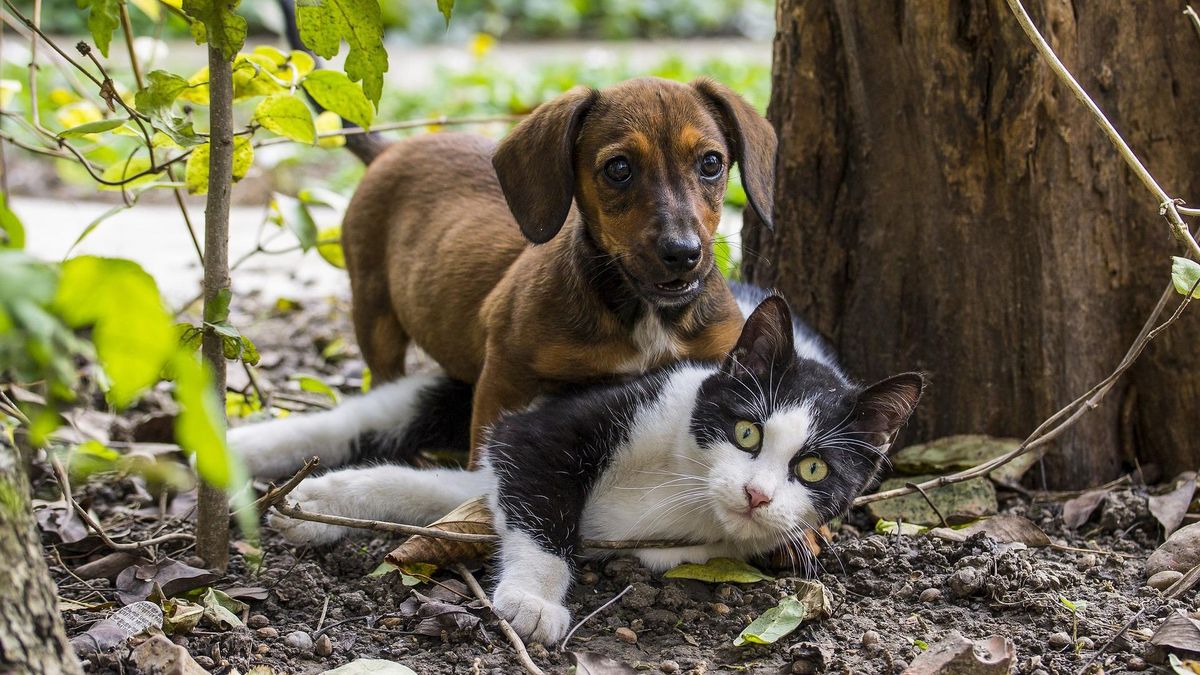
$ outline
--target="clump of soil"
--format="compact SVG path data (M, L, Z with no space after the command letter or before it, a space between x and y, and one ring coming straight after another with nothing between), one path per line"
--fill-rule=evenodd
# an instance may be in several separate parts
M1016 671L1025 674L1075 673L1094 659L1108 673L1145 670L1148 636L1171 611L1196 611L1196 591L1172 601L1145 585L1144 561L1160 541L1159 527L1146 509L1144 489L1129 486L1110 494L1107 508L1076 532L1062 527L1060 497L1003 493L1003 512L1027 517L1048 533L1056 545L1037 549L1000 545L980 535L959 543L926 536L878 535L863 513L853 513L834 527L833 543L820 553L817 576L834 598L832 617L805 624L773 645L734 647L733 640L747 624L794 590L795 570L780 571L774 580L747 584L716 584L661 578L626 557L584 562L568 604L576 620L590 614L629 586L628 593L577 630L566 650L600 653L647 672L900 673L924 649L956 630L972 640L1000 634L1016 643ZM242 627L222 631L205 624L187 634L171 636L207 668L218 674L262 666L285 673L317 673L365 656L399 662L422 674L522 672L515 654L487 611L471 604L470 593L451 570L438 570L432 582L408 587L399 575L369 576L399 539L365 534L322 549L294 549L264 526L260 562L246 558L255 551L238 544L230 569L216 586L265 588L265 599L250 602ZM316 373L350 394L360 385L361 364L352 344L330 348L331 341L351 334L343 303L321 301L282 313L266 309L244 313L240 323L264 353L259 387L286 392L285 406L308 400L287 379L292 372ZM118 539L140 539L165 528L188 530L187 496L159 500L142 477L100 475L74 490ZM47 559L64 598L89 604L117 600L112 580L74 578L71 570L108 552L92 540L64 547L46 533ZM431 635L417 634L422 619L411 612L426 598L463 605L482 621ZM88 673L136 672L125 648L89 659ZM75 637L113 609L74 609L64 613L69 634ZM556 650L530 645L532 657L546 672L566 672L570 657ZM152 400L140 410L115 421L115 426L134 436L145 419L163 415ZM173 542L148 553L200 566L188 547ZM44 474L34 486L45 499L57 499L54 483ZM475 572L487 587L491 570L486 565ZM246 378L234 387L251 391Z

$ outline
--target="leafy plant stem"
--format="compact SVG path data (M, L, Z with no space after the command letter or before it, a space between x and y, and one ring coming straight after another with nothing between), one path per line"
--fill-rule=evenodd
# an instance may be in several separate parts
M143 77L139 61L134 48L134 39L127 4L123 3L120 6L120 18L129 57L131 67L138 89L142 89L144 85Z
M209 318L229 291L228 234L233 155L233 120L232 61L220 47L210 43L208 49L210 100L210 148L207 201L205 215L204 271L204 316ZM225 491L202 482L199 492L197 535L197 552L210 566L223 570L228 566L229 548L229 501ZM225 396L226 368L222 338L215 331L205 330L202 341L202 353L212 368L213 384L223 415Z

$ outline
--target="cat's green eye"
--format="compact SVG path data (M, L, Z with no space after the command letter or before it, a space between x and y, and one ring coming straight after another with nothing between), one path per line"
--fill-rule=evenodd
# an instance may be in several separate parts
M747 450L751 450L757 447L761 441L761 431L758 425L746 420L740 420L735 425L734 434L737 445L741 448Z
M804 457L795 465L794 472L797 477L806 482L814 483L822 480L827 477L829 471L828 466L825 461L818 457Z

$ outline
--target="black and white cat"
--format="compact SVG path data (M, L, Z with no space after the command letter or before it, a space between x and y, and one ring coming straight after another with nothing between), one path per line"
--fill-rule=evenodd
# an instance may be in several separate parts
M564 602L582 539L696 541L694 546L631 552L655 571L715 557L748 558L788 543L845 511L879 471L885 455L879 449L912 413L924 384L921 374L905 373L864 388L851 383L808 329L792 320L785 301L749 287L737 289L746 306L762 298L748 318L737 344L722 364L681 363L625 383L592 387L574 394L548 398L528 411L503 418L488 433L480 471L426 470L394 465L337 471L304 481L290 496L308 511L425 525L472 497L487 495L500 539L498 583L492 596L495 607L525 637L551 645L563 637L571 622ZM374 414L350 431L389 431L394 445L405 445L405 425L422 418L421 403L444 404L444 392L458 385L440 378L410 378L390 386L391 418L384 409L355 402ZM316 544L330 542L345 534L344 528L273 515L271 522L291 542ZM346 434L325 431L339 461L354 453ZM246 453L246 437L231 433L234 446ZM271 462L248 456L260 468Z

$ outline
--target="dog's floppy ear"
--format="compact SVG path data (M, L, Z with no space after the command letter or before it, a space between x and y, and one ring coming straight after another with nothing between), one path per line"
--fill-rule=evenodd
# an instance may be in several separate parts
M545 243L554 237L564 224L573 199L575 179L574 162L576 140L584 118L597 97L595 89L577 87L560 96L539 106L504 138L495 151L492 162L508 205L525 237L535 244Z
M750 205L762 221L769 228L773 228L773 194L777 145L776 135L770 123L760 115L740 96L727 87L707 78L702 78L692 82L692 86L715 107L736 161L740 165L741 179Z

